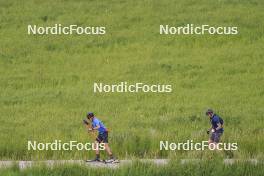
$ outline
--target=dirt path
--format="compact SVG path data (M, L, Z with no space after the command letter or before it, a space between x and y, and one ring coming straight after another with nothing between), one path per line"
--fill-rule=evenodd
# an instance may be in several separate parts
M4 168L11 167L15 164L19 166L20 169L23 169L39 165L45 165L49 167L58 166L56 165L75 164L84 165L92 167L102 167L113 168L117 168L124 165L128 165L132 164L132 160L120 160L120 163L112 164L108 164L97 162L95 162L87 163L82 160L47 160L43 161L0 161L0 168ZM143 162L147 162L155 164L158 166L160 166L168 164L170 160L168 159L141 159L137 161ZM238 161L243 161L248 162L252 164L256 164L261 163L256 159L241 160L229 159L224 159L223 162L225 164L233 164ZM185 164L196 162L200 162L202 160L198 159L182 159L180 163Z

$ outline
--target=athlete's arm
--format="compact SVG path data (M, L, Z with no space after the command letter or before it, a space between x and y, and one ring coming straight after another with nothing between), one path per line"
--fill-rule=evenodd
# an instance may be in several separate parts
M221 127L221 123L217 123L217 128L214 129L217 130L221 129L222 125Z
M212 127L207 130L207 134L209 134L212 129Z
M96 127L92 128L92 130L96 130L100 128L100 126L98 124Z

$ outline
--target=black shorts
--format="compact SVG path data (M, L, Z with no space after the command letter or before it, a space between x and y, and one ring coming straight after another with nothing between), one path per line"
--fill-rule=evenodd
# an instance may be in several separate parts
M107 132L99 133L96 139L97 142L102 143L108 143L108 132L106 131Z
M219 143L221 135L223 134L218 132L213 132L210 137L210 141L211 140L216 143Z

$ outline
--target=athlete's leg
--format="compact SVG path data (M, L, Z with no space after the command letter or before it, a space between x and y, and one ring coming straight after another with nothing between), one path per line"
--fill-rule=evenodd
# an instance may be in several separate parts
M215 149L219 150L219 145L217 144L221 141L220 140L222 133L215 133L214 143L215 143L216 148Z
M96 146L96 151L95 149L96 156L100 154L99 147L99 143L100 142L96 141L94 142Z
M216 133L214 132L212 133L211 134L211 135L208 141L208 144L213 146L213 148L211 149L215 150L216 148L215 137L216 139Z
M105 149L109 156L113 155L112 154L111 150L108 143L105 143Z
M103 141L105 145L105 149L108 154L110 159L114 160L114 157L110 148L108 141L108 132L105 132L103 135L103 140L101 141Z
M95 151L96 155L96 159L99 160L100 160L100 154L99 145L102 141L103 140L101 135L99 133L98 136L95 141L96 149Z

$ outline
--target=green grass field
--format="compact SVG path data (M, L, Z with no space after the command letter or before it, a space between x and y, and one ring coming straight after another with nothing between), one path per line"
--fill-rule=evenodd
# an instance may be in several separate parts
M41 1L33 0L22 1L16 0L0 0L0 142L0 158L9 160L82 159L93 157L93 152L81 151L27 151L27 141L52 142L56 139L64 141L75 140L82 142L91 142L92 138L88 136L82 124L82 120L88 111L93 111L110 129L110 144L115 155L121 158L205 158L216 154L209 151L159 151L159 141L184 142L189 139L200 141L209 139L206 131L210 124L204 113L207 107L213 108L225 120L225 130L222 142L238 142L239 150L232 153L218 152L220 158L251 158L264 159L264 134L263 121L264 107L264 66L264 10L264 0L221 0L217 1L203 0L170 0L154 1L146 0L138 1L110 0L106 1L84 0L71 1L67 0L54 1L50 0ZM174 26L189 24L207 24L221 26L238 26L240 35L227 36L211 35L181 35L177 36L159 35L159 24L168 24ZM59 23L64 25L77 24L82 26L89 25L95 26L102 25L107 27L107 34L103 36L71 35L27 35L27 24L50 26ZM173 93L93 93L93 82L100 82L111 84L116 84L122 81L126 81L132 84L139 82L147 84L172 84ZM141 171L150 175L159 175L160 171ZM133 170L127 169L122 172L128 176ZM231 173L233 168L229 169L224 173ZM249 167L246 173L254 171ZM16 171L6 171L16 175ZM49 175L49 170L42 174Z

